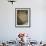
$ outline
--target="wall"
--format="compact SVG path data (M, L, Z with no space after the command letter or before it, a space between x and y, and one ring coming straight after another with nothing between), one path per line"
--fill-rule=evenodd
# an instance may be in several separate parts
M46 28L46 20L45 22L46 18L45 14L46 16L45 12L46 10L43 9L45 9L44 5L45 5L43 1L44 0L17 0L17 2L12 5L9 1L8 3L8 0L0 0L0 41L5 40L5 41L8 40L15 40L19 32L24 32L29 34L31 38L31 39L39 41L42 40L46 40L46 35L45 37L46 33L45 34L46 30L45 26ZM16 28L15 25L15 8L31 8L31 27L29 28Z

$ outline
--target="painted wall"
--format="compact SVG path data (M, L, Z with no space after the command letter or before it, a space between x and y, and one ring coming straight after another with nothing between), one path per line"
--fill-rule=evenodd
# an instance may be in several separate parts
M41 0L17 0L16 3L13 4L13 5L9 2L7 1L9 0L0 0L0 41L5 40L15 40L16 39L19 32L24 32L29 34L31 38L31 39L39 41L42 40L46 40L46 15L45 10L46 12L45 8L45 4L46 5L44 2L46 1L44 0L45 1ZM15 25L15 8L31 8L31 27L29 28L16 28Z

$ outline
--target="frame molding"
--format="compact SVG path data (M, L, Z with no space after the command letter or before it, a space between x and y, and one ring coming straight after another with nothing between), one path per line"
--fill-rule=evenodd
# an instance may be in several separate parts
M15 8L15 27L22 28L27 28L31 27L31 8ZM29 25L25 26L21 25L23 26L17 26L16 23L16 11L19 10L24 10L22 9L26 10L25 9L29 10Z

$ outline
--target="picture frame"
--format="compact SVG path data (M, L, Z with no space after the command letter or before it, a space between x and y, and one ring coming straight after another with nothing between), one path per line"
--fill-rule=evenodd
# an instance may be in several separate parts
M15 8L15 27L31 27L31 9L29 8Z

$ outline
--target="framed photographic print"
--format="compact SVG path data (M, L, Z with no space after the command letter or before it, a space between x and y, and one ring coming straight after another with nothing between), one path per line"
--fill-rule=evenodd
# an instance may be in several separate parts
M31 19L30 21L31 12L31 9L29 8L15 8L15 26L18 27L30 27L31 22L30 24Z

